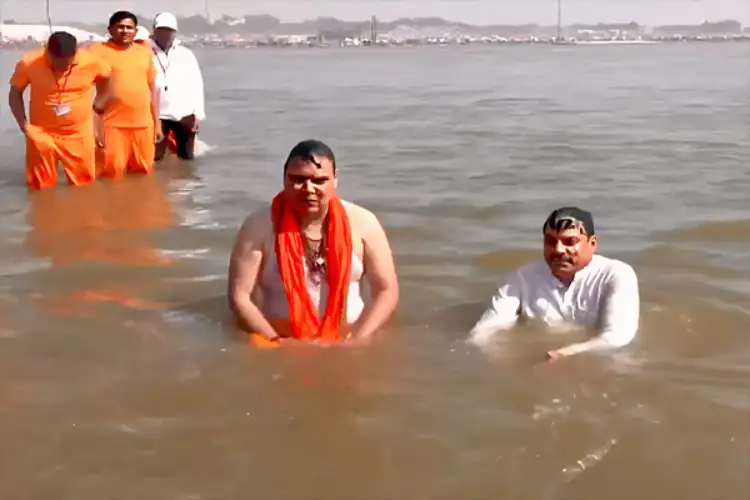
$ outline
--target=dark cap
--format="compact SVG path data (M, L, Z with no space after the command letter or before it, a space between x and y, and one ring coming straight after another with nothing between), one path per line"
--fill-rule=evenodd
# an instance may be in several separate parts
M558 232L580 226L588 236L593 236L595 232L593 217L591 213L576 207L562 207L553 211L546 220L542 228L544 232L548 227Z

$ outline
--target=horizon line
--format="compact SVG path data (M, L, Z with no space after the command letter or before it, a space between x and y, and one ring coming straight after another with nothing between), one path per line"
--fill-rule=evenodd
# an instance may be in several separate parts
M201 14L181 15L174 14L179 19L200 18L213 25L225 19L236 20L257 17L267 17L275 19L282 25L294 25L317 22L321 20L332 20L344 23L357 23L366 24L370 22L370 18L358 20L348 20L329 15L323 15L299 21L283 21L279 17L265 13L263 14L245 14L238 16L222 14L218 17ZM557 23L543 23L535 22L506 24L502 23L478 24L460 21L456 21L440 16L425 16L399 17L388 20L371 15L377 22L390 24L405 21L417 21L434 20L449 24L460 25L471 27L524 27L528 26L547 27L557 26ZM747 27L742 21L732 18L724 18L719 20L711 21L707 20L697 23L657 23L653 24L643 23L635 20L623 21L604 21L588 22L572 21L560 24L563 26L572 26L576 25L593 26L601 25L603 26L635 24L642 27L681 26L697 27L707 24L719 24L729 22L737 23L742 27ZM60 22L53 22L53 24L76 24L93 25L106 24L106 20L89 22L71 19ZM2 24L48 24L46 20L35 22L23 22L12 19L4 20ZM140 16L134 9L133 13L139 18L139 24L141 19L152 19L152 16Z

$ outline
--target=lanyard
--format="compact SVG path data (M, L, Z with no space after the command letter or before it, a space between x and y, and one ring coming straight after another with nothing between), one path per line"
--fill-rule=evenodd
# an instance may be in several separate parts
M170 62L168 58L168 51L164 51L166 59L167 57L167 62L166 67L162 64L161 59L156 49L152 48L153 53L158 63L161 68L165 78L166 80L167 72L168 68L169 70Z
M55 82L58 89L58 98L57 100L58 104L62 104L62 98L64 93L67 86L68 80L72 71L73 65L71 64L68 68L65 74L64 79L62 86L61 86L58 78L57 77L57 73L52 68L52 72L55 78Z

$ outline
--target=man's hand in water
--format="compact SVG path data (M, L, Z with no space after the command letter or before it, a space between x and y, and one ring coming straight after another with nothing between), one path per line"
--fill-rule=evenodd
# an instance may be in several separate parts
M345 347L360 347L369 345L372 340L372 336L366 336L362 337L349 335L348 337L339 341L322 341L318 339L301 339L294 337L276 337L275 342L283 346L305 346L327 348L340 346Z
M563 348L555 350L551 350L547 352L547 359L549 362L553 362L563 358L571 356L586 351L585 347L581 344L573 344Z
M362 347L370 345L372 341L372 335L361 336L359 335L351 335L343 341L344 346L351 347Z
M559 349L561 350L551 350L547 352L547 361L552 362L556 361L566 356L563 349Z
M303 340L305 339L283 338L280 342L284 345L304 345L322 348L349 347L361 347L369 345L372 340L372 336L361 337L349 335L348 337L337 341L326 341L317 339Z
M293 337L278 337L275 342L283 346L297 346L307 344L307 342L297 339Z
M314 339L301 339L294 337L279 337L274 341L282 346L287 347L326 347L329 345Z

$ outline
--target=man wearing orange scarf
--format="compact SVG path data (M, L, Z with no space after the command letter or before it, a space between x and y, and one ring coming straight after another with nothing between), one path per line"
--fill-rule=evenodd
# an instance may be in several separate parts
M271 347L293 340L326 343L342 341L365 343L385 324L397 305L399 292L393 257L387 237L378 219L368 210L339 198L336 193L337 177L335 158L329 147L316 139L299 142L291 151L284 166L284 188L273 200L272 204L248 217L237 234L229 265L228 292L230 306L242 328L251 332L253 343L260 347ZM366 305L360 292L360 283L364 278L369 286L371 299Z

